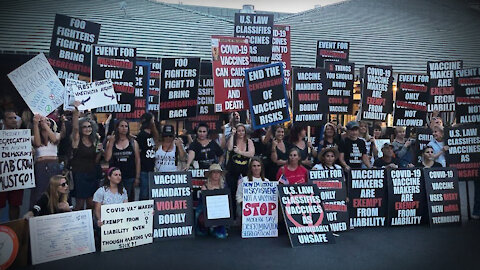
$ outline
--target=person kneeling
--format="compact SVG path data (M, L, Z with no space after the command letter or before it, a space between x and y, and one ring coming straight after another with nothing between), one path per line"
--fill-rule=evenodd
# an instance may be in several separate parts
M59 213L71 211L70 205L68 201L68 197L69 191L68 184L65 177L61 175L55 175L50 178L48 188L46 192L42 194L40 198L34 205L24 216L24 218L30 218L34 216L40 216Z

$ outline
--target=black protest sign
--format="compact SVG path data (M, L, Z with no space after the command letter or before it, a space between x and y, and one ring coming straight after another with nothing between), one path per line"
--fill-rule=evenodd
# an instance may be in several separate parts
M295 125L310 126L320 126L326 122L326 116L328 108L327 101L325 94L326 85L325 74L325 70L318 68L293 68L293 115L294 119L293 121Z
M321 40L317 42L316 68L321 68L326 67L325 63L332 62L336 62L347 63L349 58L349 50L350 42L338 41L331 41Z
M349 218L346 200L346 190L343 169L329 169L327 170L311 170L309 173L309 182L315 185L319 188L321 200L329 222L330 228L334 232L347 231L349 228Z
M427 62L427 73L429 76L429 99L427 107L428 112L432 112L436 111L443 112L451 112L455 111L455 99L454 76L454 70L463 68L463 61L459 60L453 61L443 61Z
M434 139L432 131L430 128L424 128L426 127L421 128L417 127L416 130L416 137L415 150L417 157L417 162L421 162L422 160L422 153L424 149L428 144L428 143Z
M290 120L290 116L288 106L288 99L285 87L283 68L283 63L275 63L245 70L245 77L250 106L251 120L253 128L254 130L285 122Z
M421 225L425 219L426 214L424 212L426 205L425 197L424 180L422 176L422 169L418 168L406 168L404 169L395 169L387 170L388 192L389 215L390 225L392 226L415 225Z
M134 108L135 96L136 66L136 48L112 46L106 45L93 45L92 60L92 81L111 79L113 83L115 92L117 96L117 100L118 104L106 106L96 109L96 112L107 113L115 112L118 113L126 113L133 112Z
M329 223L326 217L326 213L323 208L319 190L314 184L303 184L299 185L279 185L278 188L280 202L290 241L292 247L308 245L316 245L330 243L334 243L334 238L330 230Z
M154 219L153 234L154 240L185 238L194 237L194 231L193 229L194 223L191 176L191 172L170 172L168 173L149 173L149 177L150 199L154 199Z
M197 116L197 104L200 62L200 58L163 58L161 64L161 76L160 99L160 120L167 120L182 119Z
M328 112L332 114L352 114L353 102L354 78L355 67L354 63L342 63L328 62L325 64L326 76L326 80L327 86L326 95L328 99Z
M262 65L271 63L272 50L273 28L274 18L274 14L258 14L236 13L235 16L234 33L234 37L243 37L248 38L250 46L250 63L253 65Z
M466 124L454 127L446 128L444 132L445 146L449 147L446 153L446 160L447 166L456 168L458 171L458 179L462 181L475 180L479 177L480 161L480 126L473 124Z
M232 204L232 200L229 188L223 188L225 189L207 190L202 190L202 201L205 208L204 212L205 222L206 227L226 225L229 225L233 223Z
M386 200L387 198L387 186L385 180L385 169L352 169L348 194L349 194L350 227L354 228L359 227L379 227L386 226L386 220L388 209Z
M101 25L96 23L59 14L56 14L55 19L50 47L49 58L50 63L59 78L63 80L67 78L79 80L90 77L92 44L97 44ZM83 78L80 79L80 74Z
M208 171L208 169L192 169L188 171L190 171L192 176L192 185L194 206L197 207L199 203L201 190L202 186L203 186L207 183L207 179L206 174Z
M424 168L425 182L425 187L428 205L428 210L430 226L438 226L444 224L461 224L461 213L460 206L459 187L457 171L455 168L446 167L448 168Z
M456 108L456 122L460 124L476 123L480 123L480 68L472 68L468 69L463 69L455 70L455 86Z
M160 86L160 82L161 64L159 60L147 60L146 62L150 62L149 84L149 88L147 98L147 111L152 112L158 112L159 110Z
M134 97L134 109L129 113L116 113L116 119L127 119L132 121L139 120L146 111L147 105L147 99L146 97L148 92L149 86L149 73L150 63L142 61L136 61L136 76Z
M361 119L366 120L375 120L386 121L387 117L387 114L391 113L393 108L393 94L392 87L393 85L392 66L371 66L367 65L365 68L365 72L362 87L362 95L361 93L362 100Z
M425 125L427 112L428 88L429 79L428 75L420 74L398 74L394 119L394 126L398 126L421 127Z
M223 123L221 116L221 114L215 113L214 108L215 104L214 95L214 88L212 72L212 63L209 61L201 61L200 66L199 86L198 91L198 109L197 116L193 118L189 118L185 119L185 129L189 132L194 133L195 129L200 122L204 122L209 126L209 130L216 132L221 132L221 130Z

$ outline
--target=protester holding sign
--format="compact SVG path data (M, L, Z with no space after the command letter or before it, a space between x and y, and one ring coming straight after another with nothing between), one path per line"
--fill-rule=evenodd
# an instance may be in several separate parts
M116 167L120 169L122 173L123 182L128 193L129 200L134 202L134 185L139 185L141 168L140 159L140 153L138 143L130 134L129 123L125 120L119 120L116 125L114 134L108 139L105 154L105 160L110 162L110 167Z
M155 171L160 172L173 172L178 170L180 168L178 166L179 160L185 160L186 154L184 148L182 138L174 138L175 133L173 125L164 125L162 132L162 141L158 143L158 148L155 154Z
M248 170L247 175L242 178L238 183L238 187L236 192L237 212L237 216L241 217L241 213L243 198L243 183L248 182L262 182L264 181L269 182L269 179L265 178L265 170L264 165L261 159L257 157L253 157L248 164Z
M320 163L315 165L312 169L313 170L322 170L337 169L341 169L341 165L335 164L336 160L338 159L339 153L336 147L326 147L321 150L318 156L320 161Z
M205 214L202 212L206 211L206 207L203 203L203 199L200 199L200 203L196 209L195 218L196 216L196 234L203 236L207 235L209 233L220 239L225 239L228 235L225 226L219 226L208 228L205 225ZM224 173L222 169L219 164L213 164L209 166L209 171L205 173L207 180L206 184L201 188L202 191L209 190L223 189L226 185L225 184Z
M363 163L368 168L372 167L370 161L367 155L365 143L364 141L358 138L359 132L359 126L358 122L354 121L350 121L346 126L347 130L347 135L341 143L339 148L340 154L339 158L341 166L346 170L350 170L350 168L361 168Z
M141 165L140 180L140 189L139 200L147 200L149 196L148 195L149 181L148 174L154 170L155 164L155 146L159 139L157 128L155 124L155 117L150 113L146 113L141 116L141 124L140 131L137 136L136 140L138 144L140 151L140 161Z
M34 145L36 159L34 168L35 170L36 187L31 190L30 205L32 207L34 203L40 199L41 194L46 191L50 177L61 174L61 170L57 158L57 145L61 138L61 134L56 132L57 130L57 125L53 120L42 116L36 113L33 120L34 123L33 128L33 147Z
M294 125L290 132L290 136L289 140L291 145L299 150L300 154L301 165L302 165L309 169L313 166L312 157L317 155L316 151L312 145L311 142L307 141L306 137L307 133L306 127L298 126Z
M185 170L188 170L192 164L193 160L198 161L199 167L201 169L207 169L211 164L216 163L222 164L223 160L223 151L220 147L215 141L208 139L208 126L204 123L200 123L197 128L196 133L197 133L197 137L190 145L188 149L188 158Z
M78 107L75 106L72 119L72 143L73 155L71 163L72 170L75 187L75 193L76 203L75 210L83 210L86 201L86 209L93 209L93 195L98 187L98 173L100 169L99 164L101 156L103 152L103 144L99 141L99 137L93 130L97 131L96 123L92 120L85 118L79 119L79 114Z
M300 161L301 155L300 151L297 147L292 147L289 151L289 156L287 164L286 164L279 169L277 173L276 178L280 183L285 184L297 184L306 183L308 179L308 170L302 166Z
M12 190L8 191L0 192L0 209L3 209L6 205L7 199L9 206L9 219L10 221L18 219L20 215L20 207L22 204L24 189L18 189L16 190ZM4 112L3 119L3 124L5 130L17 129L17 123L16 118L18 117L14 111L8 110ZM2 179L3 181L3 176Z
M434 157L436 162L441 163L442 167L446 167L446 165L445 152L448 151L448 146L445 146L443 141L444 131L443 127L441 126L436 125L432 128L433 132L434 139L429 142L428 145L432 146L432 147L434 151Z
M412 147L411 146L415 141L416 140L412 139L405 138L406 132L406 128L404 127L396 127L394 131L395 134L395 138L392 144L396 156L400 163L398 164L402 167L406 167L405 166L413 161Z
M124 203L128 203L128 196L127 191L124 187L122 180L122 173L120 169L115 167L110 167L107 172L103 185L99 188L98 188L93 197L95 204L94 214L97 221L96 225L102 226L101 211L101 206L104 205Z
M24 217L28 219L34 216L40 216L58 213L71 211L68 197L69 189L68 184L65 177L61 175L55 175L50 178L48 188L46 192L42 194L40 198L33 206L30 211L26 213Z
M441 167L443 166L439 163L435 161L434 154L434 150L432 146L430 145L426 145L422 152L422 160L415 165L415 167L426 168L430 168ZM413 164L409 164L409 167L414 167L414 165Z

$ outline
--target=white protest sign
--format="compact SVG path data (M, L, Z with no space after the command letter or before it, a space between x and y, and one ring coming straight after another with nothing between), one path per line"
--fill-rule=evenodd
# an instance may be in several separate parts
M375 142L376 148L377 146L378 154L378 158L384 157L383 156L383 152L381 150L384 144L389 143L390 143L390 140L388 139L376 139Z
M103 224L101 227L101 252L138 246L151 243L153 242L153 210L154 200L145 200L147 201L142 201L118 204L106 205L101 205L101 216Z
M46 116L63 104L65 89L44 54L41 53L7 75L32 112L35 114Z
M206 201L207 217L209 219L215 219L230 218L230 212L228 195L217 195L213 196L210 196L206 197Z
M31 244L32 261L33 265L89 253L95 252L95 247L93 229L92 215L90 210L77 211L36 217L29 219L29 224Z
M75 110L73 105L75 100L72 87L74 86L72 85L84 85L88 82L66 78L65 81L65 89L66 91L64 97L64 102L63 107L65 111L71 111Z
M267 237L278 237L278 199L277 182L243 182L243 198L242 221L242 238Z
M72 86L73 93L76 101L80 101L81 105L77 108L80 110L84 110L97 108L109 105L117 104L117 100L113 85L111 79L96 81L91 83L87 83L82 85L78 84Z
M30 129L14 129L12 130L0 130L0 177L1 183L0 188L0 192L22 189L31 188L35 187L35 183L32 152L31 133Z

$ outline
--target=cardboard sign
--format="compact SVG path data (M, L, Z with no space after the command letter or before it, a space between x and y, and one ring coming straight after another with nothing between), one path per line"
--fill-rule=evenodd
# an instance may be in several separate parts
M299 185L279 185L278 188L280 201L290 241L292 247L296 247L310 245L317 245L335 242L333 235L332 235L320 197L319 190L315 185L309 184L303 184Z
M204 122L209 126L209 130L220 133L222 126L223 122L220 114L216 114L214 108L215 104L214 93L214 89L212 71L212 63L209 61L201 61L200 70L199 86L198 95L198 106L197 116L193 118L189 118L185 119L185 129L189 132L194 133L195 129L200 122Z
M480 68L473 68L469 69L465 69L455 70L455 86L456 108L456 122L461 124L476 123L480 123Z
M375 120L386 121L387 117L387 114L392 113L393 107L393 85L392 66L377 66L365 65L365 73L362 86L362 93L361 95L362 99L361 118L364 120Z
M117 104L116 95L112 81L109 79L105 80L97 81L91 83L81 84L75 84L71 85L72 90L75 100L81 102L78 108L80 110L94 109L99 107Z
M55 71L60 79L68 79L80 80L80 77L90 77L90 72L92 44L98 43L98 41L101 25L96 23L77 18L56 14L50 46L49 61Z
M194 220L192 194L191 172L171 172L169 173L149 173L150 198L154 200L155 207L153 236L155 240L186 238L194 237Z
M290 120L290 116L288 106L288 99L285 87L283 75L283 63L276 63L245 70L245 76L250 105L251 121L254 130L285 122Z
M438 226L444 224L461 224L461 213L460 206L459 187L457 170L454 168L424 168L426 193L427 197L430 226Z
M350 42L338 41L331 41L321 40L317 42L316 68L322 68L326 67L326 62L334 62L347 63L349 59L349 54Z
M309 182L317 186L320 192L320 197L322 201L330 227L332 232L340 232L349 230L349 218L346 200L346 190L345 181L342 169L329 169L325 170L309 170Z
M160 120L175 119L181 119L195 117L197 113L197 105L198 87L200 71L200 58L163 58L161 64L161 71L160 104Z
M290 26L284 25L273 25L272 56L271 62L274 63L280 62L283 63L283 69L285 85L287 91L291 91L292 87L291 73L292 71L291 63L290 40Z
M206 207L204 212L205 218L205 226L207 227L225 225L229 225L233 223L233 216L231 207L232 201L229 188L224 189L208 190L202 190L203 205Z
M147 60L150 64L149 87L147 98L147 111L152 112L158 112L159 110L160 81L161 71L161 64L159 60Z
M355 68L354 63L344 63L326 62L326 95L328 99L328 112L332 114L352 114L353 104L354 76Z
M458 179L461 181L475 180L479 177L480 159L480 129L478 125L472 124L462 125L445 129L444 134L445 145L449 146L449 148L445 155L447 166L457 168L458 172Z
M83 210L30 218L29 222L31 246L32 264L34 265L47 262L66 258L95 252L95 245L94 240L92 214L91 210Z
M277 182L243 182L243 197L242 220L242 238L267 237L278 237L278 201Z
M293 98L293 115L294 119L293 121L295 125L310 126L322 126L326 120L326 115L328 108L325 92L326 87L325 78L325 70L316 68L293 68L293 90L292 94Z
M0 183L1 181L0 192L31 188L35 187L34 165L33 161L31 137L31 130L27 129L14 129L12 130L0 130Z
M418 225L422 224L426 217L425 208L426 208L424 179L422 175L422 169L418 168L406 168L404 169L395 169L387 170L388 192L388 197L390 226Z
M71 79L67 78L66 80L65 78L65 91L63 109L66 111L73 111L75 107L73 105L75 101L75 96L73 92L73 85L85 85L87 82L84 81Z
M105 205L101 205L101 215L103 224L101 227L101 252L121 249L138 246L154 242L152 233L153 227L153 216L154 200L146 200L134 202L117 204Z
M57 108L63 104L65 89L43 53L41 53L30 60L7 75L17 90L20 95L33 113L47 116Z
M190 169L189 172L191 172L192 180L192 185L193 203L196 208L199 203L201 190L201 187L205 185L207 183L207 179L205 175L206 172L208 172L208 169Z
M272 50L273 28L274 18L274 14L259 14L235 13L234 32L234 37L243 37L248 38L250 46L250 63L255 66L268 64L271 62Z
M388 209L386 200L387 196L387 187L385 181L385 169L352 169L349 188L349 196L350 226L354 228L359 227L382 227L387 225L386 220Z
M96 112L107 113L115 112L118 113L128 113L134 110L136 65L136 48L104 45L92 45L92 72L91 76L93 81L108 79L112 80L118 103L97 109Z
M215 109L215 113L224 112L228 112L244 110L248 110L248 99L245 84L245 69L249 67L250 63L250 57L248 39L244 38L236 38L220 36L212 36L212 58L214 85Z
M438 111L441 112L451 112L455 111L455 98L454 75L454 70L463 68L463 61L459 60L453 61L437 61L433 62L431 61L427 62L427 73L430 77L429 86L429 99L427 107L428 112Z
M394 119L394 126L422 127L426 125L428 90L429 79L428 75L418 74L398 74Z

